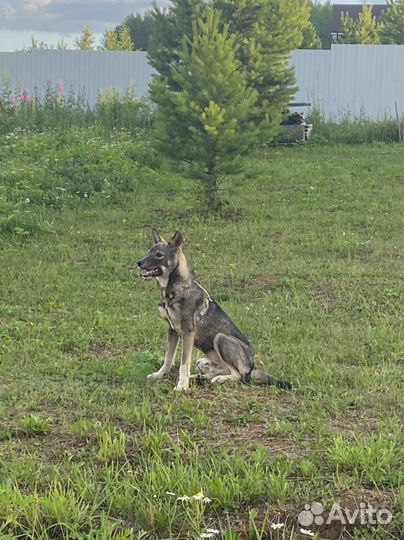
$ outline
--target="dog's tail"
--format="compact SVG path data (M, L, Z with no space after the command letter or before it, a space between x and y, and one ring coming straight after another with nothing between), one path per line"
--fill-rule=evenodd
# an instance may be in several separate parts
M277 379L277 378L258 369L253 369L250 374L249 377L252 383L258 385L275 385L279 388L288 390L292 389L292 384L289 382Z

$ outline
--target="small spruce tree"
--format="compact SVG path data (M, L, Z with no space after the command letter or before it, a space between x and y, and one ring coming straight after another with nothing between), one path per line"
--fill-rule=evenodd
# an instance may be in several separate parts
M82 50L95 50L95 40L93 32L90 26L86 25L83 29L81 34L80 37L76 38L74 43L75 43L76 48Z
M257 92L248 87L246 75L236 57L236 36L230 34L228 25L221 26L220 13L211 7L203 7L192 22L192 38L183 37L182 48L178 51L179 62L170 73L174 85L169 84L168 76L156 76L151 87L151 98L158 105L155 123L155 137L161 150L169 157L187 164L188 171L202 182L204 197L210 209L217 210L221 205L218 190L221 175L234 171L239 164L238 157L248 151L256 140L256 128L250 119L257 97Z
M118 41L119 45L119 50L130 51L134 50L134 45L131 36L129 28L125 23L120 29L119 32L119 37Z
M107 30L104 33L102 40L102 49L109 51L112 51L119 50L118 36L114 28Z

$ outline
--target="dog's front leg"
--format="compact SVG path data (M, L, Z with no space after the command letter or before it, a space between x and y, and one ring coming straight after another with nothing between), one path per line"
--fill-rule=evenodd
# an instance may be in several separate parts
M193 345L194 343L195 332L187 332L182 335L183 343L183 347L181 363L179 373L179 379L175 389L183 391L188 390L189 386L190 372L191 366Z
M167 348L163 365L161 367L157 372L147 375L148 380L161 380L165 375L169 373L174 363L179 337L177 333L172 328L168 328L167 343Z

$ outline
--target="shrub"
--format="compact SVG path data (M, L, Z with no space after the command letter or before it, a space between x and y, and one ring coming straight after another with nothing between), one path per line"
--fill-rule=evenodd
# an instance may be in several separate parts
M4 186L0 186L0 236L7 236L14 235L22 237L30 236L40 232L50 232L53 228L52 223L45 217L43 213L38 210L34 211L29 207L30 201L27 197L24 202L13 202L6 199Z

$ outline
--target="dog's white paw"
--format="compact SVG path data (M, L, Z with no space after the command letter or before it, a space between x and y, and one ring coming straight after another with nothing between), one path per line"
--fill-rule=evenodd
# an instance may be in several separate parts
M211 384L220 384L229 380L229 377L226 375L220 375L213 377L211 380Z
M180 379L177 384L175 388L176 391L187 391L189 388L189 380L181 381Z
M165 374L158 371L147 375L147 379L151 381L157 381L163 379Z

